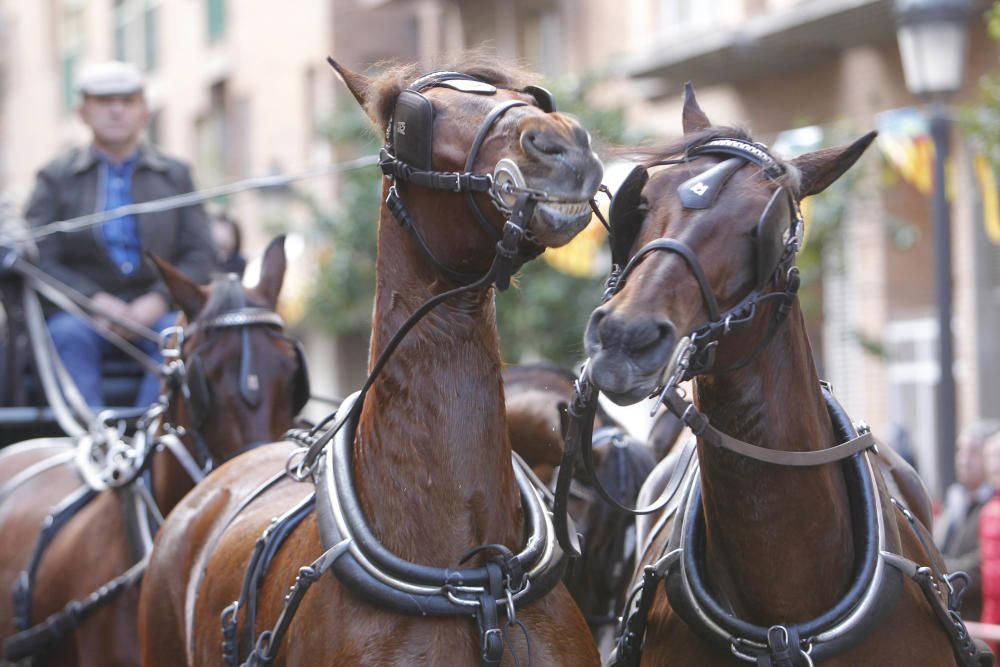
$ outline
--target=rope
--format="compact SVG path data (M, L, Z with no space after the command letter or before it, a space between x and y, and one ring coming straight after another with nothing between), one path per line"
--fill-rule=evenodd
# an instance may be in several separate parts
M359 158L294 173L254 177L228 184L135 204L131 204L65 220L56 221L32 228L28 233L28 237L37 240L61 232L67 232L99 224L124 216L160 212L197 204L217 198L251 190L282 187L293 182L376 165L378 161L377 156L365 156ZM12 237L0 238L0 243L7 243L17 240Z

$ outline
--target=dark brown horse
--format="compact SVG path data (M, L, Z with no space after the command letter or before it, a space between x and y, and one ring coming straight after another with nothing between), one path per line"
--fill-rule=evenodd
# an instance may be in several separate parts
M255 443L274 440L292 425L295 383L304 380L301 357L292 342L280 334L281 322L274 310L286 267L282 239L276 239L265 252L259 285L245 290L234 277L219 277L207 288L198 286L165 262L155 260L171 294L183 311L187 336L179 352L186 371L173 379L185 386L164 384L164 395L169 397L155 441L170 442L181 458L169 451L156 451L146 467L150 475L141 483L150 493L157 509L147 508L135 483L89 492L77 462L82 444L62 439L39 439L12 446L0 454L0 638L10 639L15 631L15 611L11 592L36 552L41 525L55 506L80 493L94 496L56 532L50 544L41 551L30 592L30 613L18 623L38 625L76 599L82 601L131 568L150 549L148 531L193 485L192 474L222 463ZM39 656L36 665L139 665L136 576L118 593L86 615L75 631L39 634L26 650ZM256 385L250 401L246 396L248 379Z
M364 400L356 427L347 426L324 451L313 484L279 477L296 445L286 442L260 448L218 470L181 503L160 531L142 592L140 618L144 665L216 665L223 659L220 612L239 623L224 649L247 657L254 645L274 664L478 665L501 634L485 615L493 600L483 596L459 615L426 615L420 610L440 607L463 587L414 584L413 570L454 573L470 565L492 571L484 553L462 562L479 545L492 544L491 551L521 550L528 521L511 464L492 289L485 281L511 256L533 257L540 247L566 244L590 220L589 202L603 174L584 129L573 119L553 111L547 95L493 65L462 66L462 73L437 73L417 78L415 68L396 69L371 79L334 65L388 142L383 157L385 203L380 211L372 357L380 359L405 321L429 300L465 283L467 289L433 309L396 346ZM515 611L523 630L508 631L503 665L531 656L532 665L596 665L598 657L584 619L560 584L534 602ZM315 492L317 506L296 524L279 520L280 531L287 534L268 565L260 587L241 595L241 586L255 543L276 516L294 517L300 502ZM289 585L304 575L313 583L288 624L280 619ZM348 509L373 537L328 541L329 531L344 530ZM377 594L356 593L343 582L352 573ZM510 245L526 222L535 246ZM533 216L518 215L526 198L541 197ZM339 499L344 490L345 475L356 503L346 510ZM251 643L244 636L270 627L285 629ZM510 224L490 202L486 189L509 211ZM277 482L265 491L260 485L278 473ZM496 238L507 233L500 256ZM334 477L338 488L322 492Z
M610 647L617 618L623 607L634 565L635 535L631 517L603 502L579 467L571 486L569 509L582 540L582 555L578 562L573 562L564 582L583 612L600 648ZM551 363L534 363L507 367L503 373L508 424L512 448L530 465L543 482L552 487L553 469L561 462L564 446L564 418L566 409L573 397L577 375ZM641 486L653 468L655 461L647 446L629 435L625 428L602 409L598 409L595 421L595 435L593 449L595 471L604 488L623 503L634 504Z
M663 500L672 499L655 519L644 545L636 583L645 582L633 615L615 664L674 665L956 665L980 664L947 612L943 563L922 525L885 488L863 429L860 435L819 383L796 294L797 272L791 268L801 231L798 200L824 190L857 160L873 139L873 133L850 145L806 154L787 163L776 159L739 129L712 127L688 88L683 112L684 138L653 153L621 190L612 209L612 227L625 269L617 275L616 294L593 314L585 338L593 384L619 403L634 402L667 385L663 398L700 436L690 465L675 465L688 476L664 487ZM692 407L672 388L681 378L695 377Z

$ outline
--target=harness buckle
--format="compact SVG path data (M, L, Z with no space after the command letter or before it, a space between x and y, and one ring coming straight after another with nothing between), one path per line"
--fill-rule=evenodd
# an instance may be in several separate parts
M502 644L503 638L501 628L489 628L483 633L482 648L483 653L486 654L492 650L490 645L494 638Z
M448 188L449 189L457 193L462 192L462 174L455 172L450 172L441 174L441 178L445 179L445 184L449 178L454 179L454 185Z
M181 350L185 341L184 326L170 326L161 331L159 337L159 347L161 354L165 360L172 360L179 359L181 355Z

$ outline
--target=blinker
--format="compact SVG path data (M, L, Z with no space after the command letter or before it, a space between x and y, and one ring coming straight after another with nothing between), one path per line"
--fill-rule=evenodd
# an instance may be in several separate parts
M706 209L711 207L717 199L727 181L747 162L740 158L729 158L684 182L677 189L679 197L684 207L690 209Z

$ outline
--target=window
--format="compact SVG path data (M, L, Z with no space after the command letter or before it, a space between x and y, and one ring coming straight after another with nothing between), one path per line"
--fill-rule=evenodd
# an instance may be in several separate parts
M147 72L155 69L157 65L158 45L157 14L161 0L114 0L113 21L115 59L134 63Z
M84 45L84 2L80 0L61 0L58 7L58 60L59 64L61 96L64 112L68 112L74 109L77 103L75 87L75 79L77 67Z
M215 42L220 40L225 34L226 14L225 0L206 0L207 22L207 33L209 42Z
M890 392L889 409L890 420L895 429L904 429L915 451L919 472L933 489L937 482L935 389L939 374L937 364L937 322L933 317L890 321L886 331L885 344L889 357L887 366Z
M227 177L227 167L226 160L229 130L227 120L227 101L226 84L222 82L212 86L210 93L210 105L206 112L198 119L196 129L197 151L197 169L200 183L207 185L214 185L224 182Z
M562 70L560 49L561 45L561 29L558 15L554 10L530 16L525 22L522 33L523 45L522 52L525 58L543 74L548 77L558 76Z
M659 26L661 34L668 35L684 31L706 29L719 23L720 17L724 11L725 0L660 0Z

